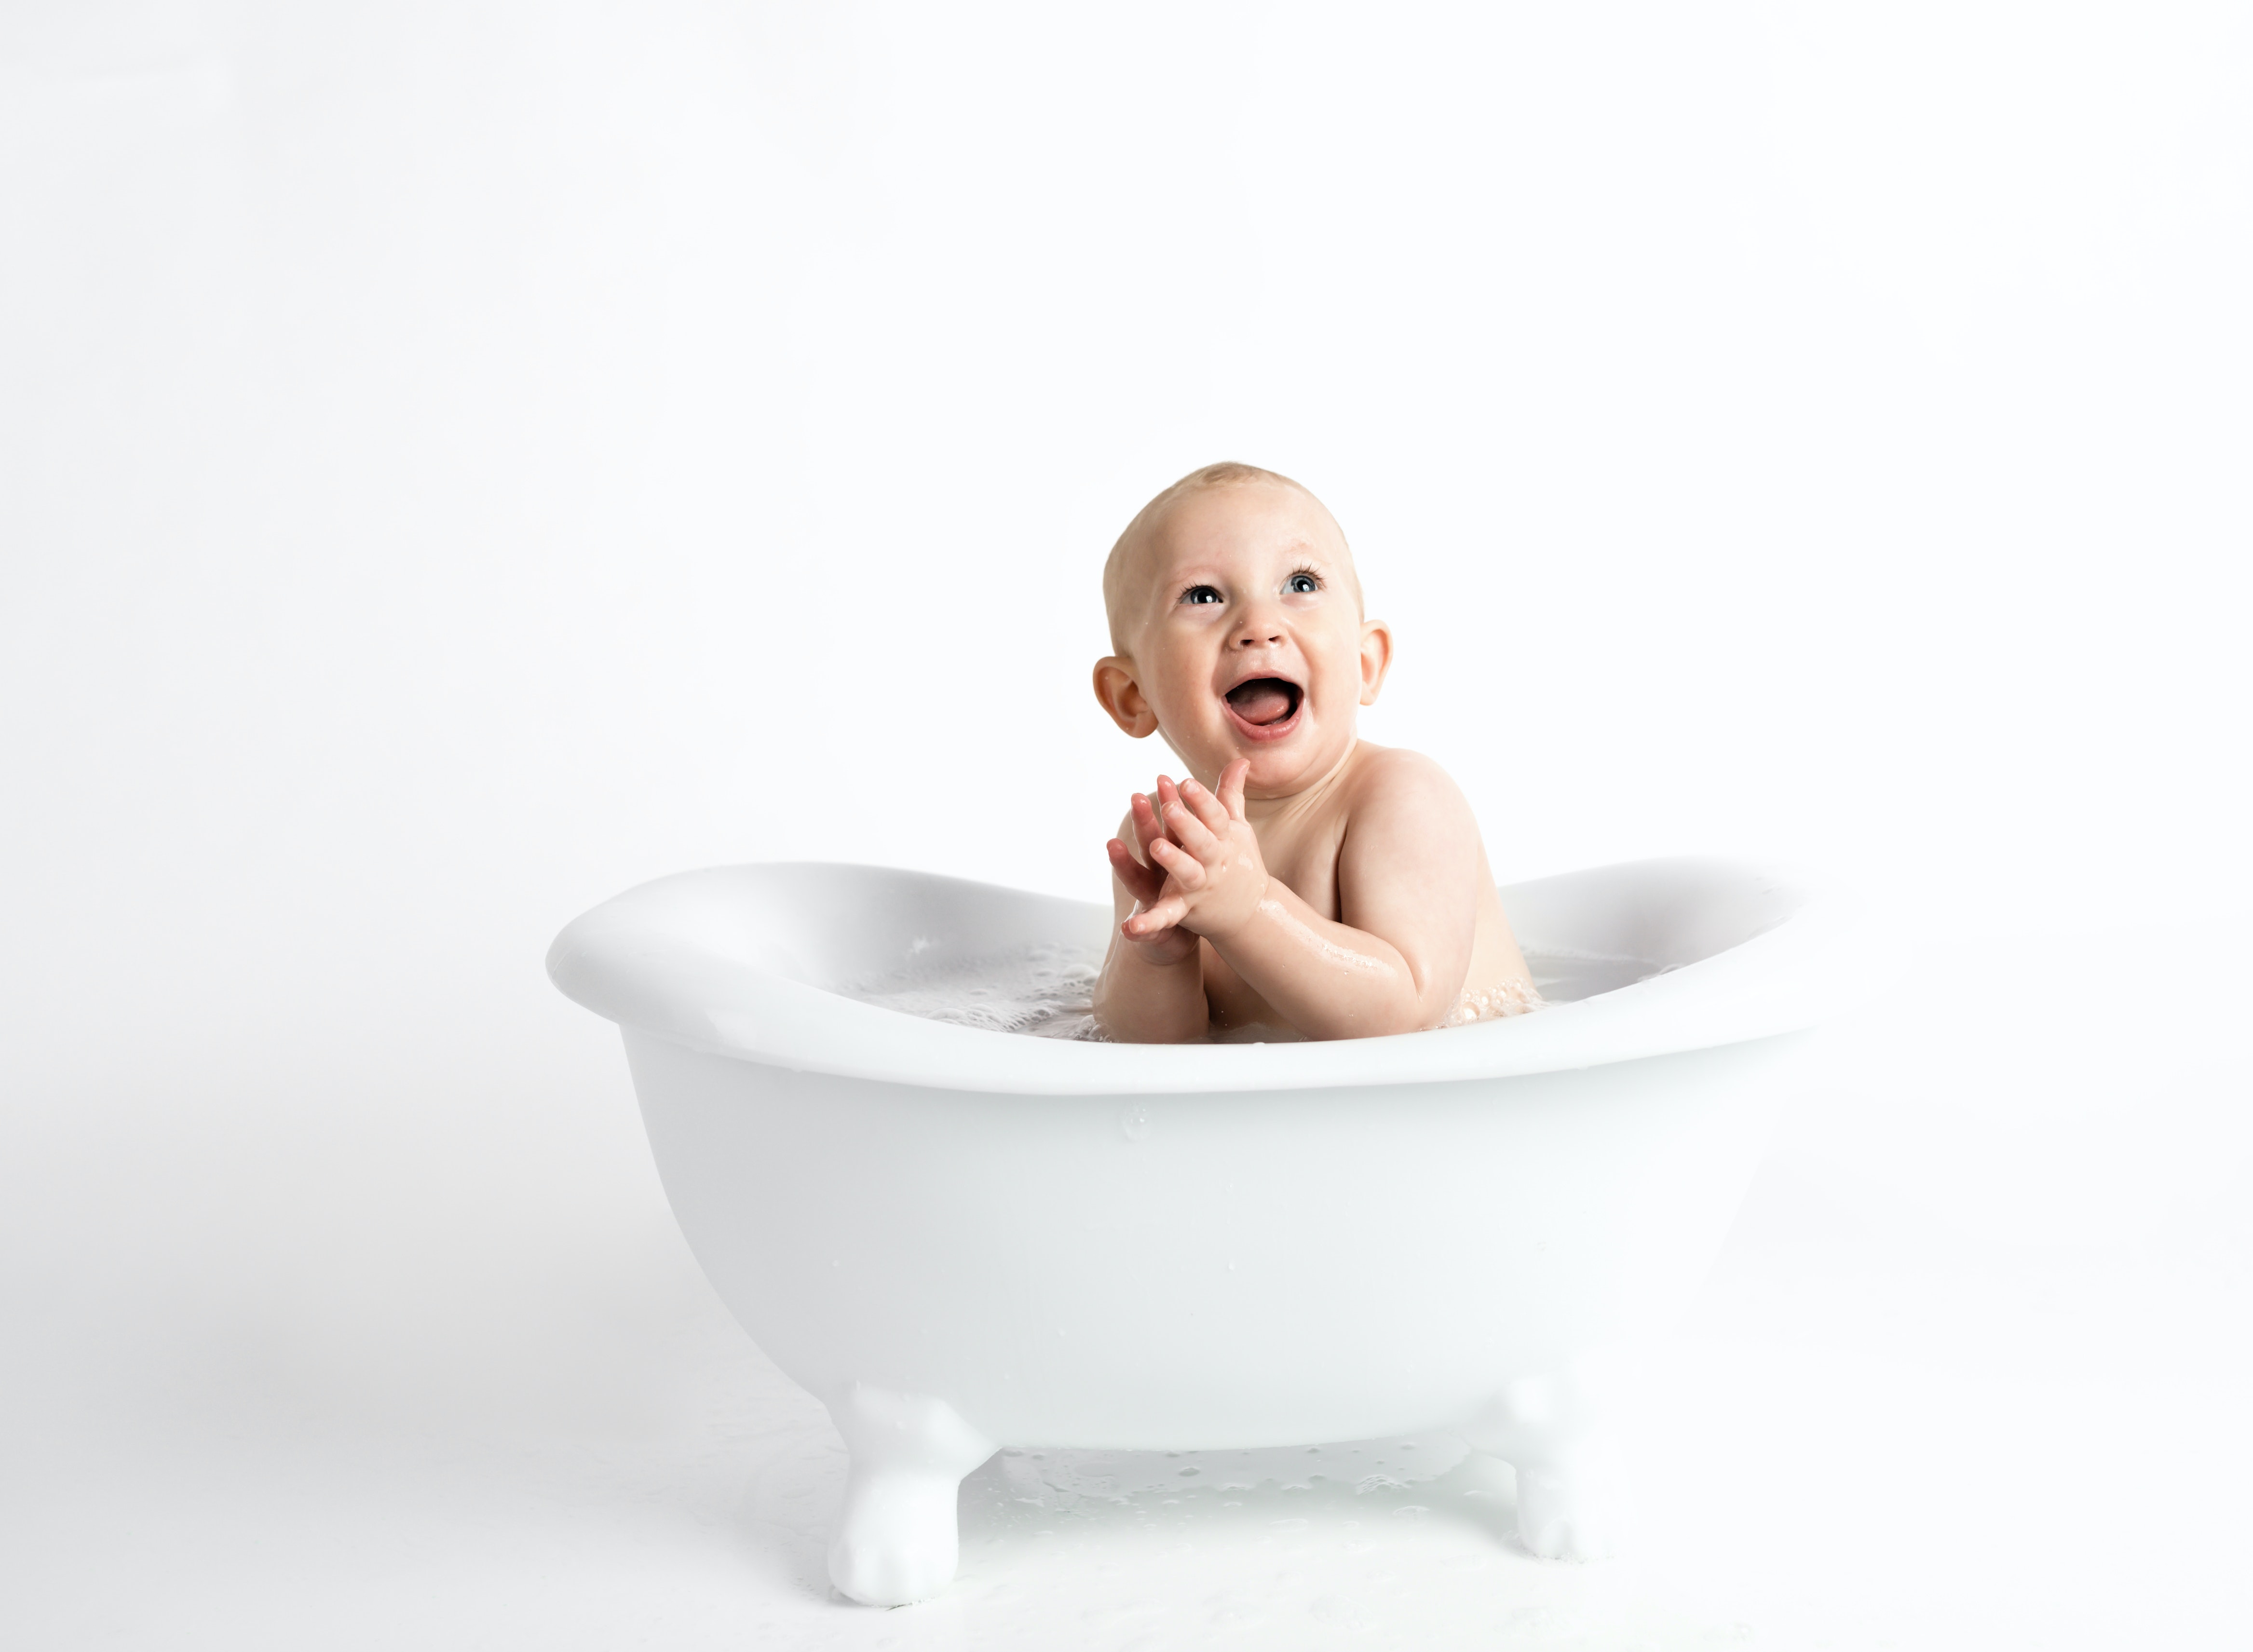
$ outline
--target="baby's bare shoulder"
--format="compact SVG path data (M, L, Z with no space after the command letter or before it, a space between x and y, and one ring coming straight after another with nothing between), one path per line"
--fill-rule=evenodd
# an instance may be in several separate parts
M1448 904L1438 893L1475 879L1483 857L1477 825L1468 801L1447 771L1428 757L1407 750L1372 749L1352 777L1338 861L1342 920L1391 935L1387 924L1415 923Z
M1358 840L1364 847L1399 847L1435 839L1454 839L1467 832L1475 840L1476 826L1468 801L1447 771L1426 756L1400 749L1370 748L1361 754L1343 798L1346 840Z
M1468 803L1460 788L1440 764L1422 754L1401 749L1362 746L1348 787L1348 804L1357 813L1367 808L1468 810Z

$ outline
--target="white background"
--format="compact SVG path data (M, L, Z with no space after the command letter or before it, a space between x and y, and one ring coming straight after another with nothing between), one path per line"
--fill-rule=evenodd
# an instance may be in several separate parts
M1323 1595L1315 1550L1216 1617L1190 1573L1064 1574L998 1524L952 1604L855 1616L813 1583L835 1461L826 1424L718 1314L664 1212L610 1030L554 994L539 967L552 931L605 895L685 866L787 857L878 861L1097 899L1111 823L1167 755L1118 735L1089 695L1104 550L1147 495L1196 464L1241 457L1303 479L1342 519L1400 656L1369 734L1434 754L1472 795L1501 879L1683 849L1789 856L1860 884L1910 972L1839 1035L1836 1091L1789 1126L1685 1342L1681 1391L1758 1472L1667 1457L1636 1632L1671 1645L2171 1633L2241 1611L2245 1287L2246 563L2253 513L2253 17L2236 5L512 5L10 4L0 10L0 1203L6 1599L53 1645L776 1643L1025 1645L1369 1642L1580 1644L1601 1602L1535 1566ZM1199 1552L1232 1578L1270 1574L1225 1530Z

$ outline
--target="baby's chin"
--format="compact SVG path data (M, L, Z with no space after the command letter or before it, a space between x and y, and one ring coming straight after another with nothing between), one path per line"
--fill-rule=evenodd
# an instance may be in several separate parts
M1326 774L1352 743L1355 733L1350 721L1343 730L1301 713L1294 727L1280 736L1252 739L1238 738L1232 728L1213 753L1215 773L1239 757L1252 764L1245 784L1250 796L1287 796Z

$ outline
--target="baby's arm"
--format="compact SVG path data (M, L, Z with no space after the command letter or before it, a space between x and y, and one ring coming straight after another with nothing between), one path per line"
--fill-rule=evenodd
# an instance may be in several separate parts
M1168 837L1151 800L1140 793L1133 796L1129 815L1107 847L1114 871L1114 916L1123 923L1113 937L1094 993L1094 1014L1106 1032L1115 1041L1141 1042L1180 1042L1203 1039L1210 1031L1210 1012L1204 990L1198 936L1175 925L1145 936L1127 935L1122 925L1158 901L1165 883L1165 874L1146 863L1151 845ZM1127 847L1130 839L1143 858Z
M1242 791L1247 763L1231 763L1217 794L1189 780L1163 808L1164 838L1146 841L1152 862L1168 875L1165 893L1121 925L1129 938L1177 925L1201 933L1246 983L1289 1023L1311 1039L1367 1036L1439 1026L1461 991L1475 936L1481 860L1477 829L1466 800L1438 766L1407 752L1383 752L1358 778L1336 868L1342 923L1323 917L1264 868L1255 833L1245 818Z

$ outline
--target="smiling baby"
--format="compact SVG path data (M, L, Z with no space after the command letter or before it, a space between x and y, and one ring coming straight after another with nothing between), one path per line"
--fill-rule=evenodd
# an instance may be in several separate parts
M1327 509L1299 484L1254 466L1224 463L1183 477L1143 507L1112 549L1103 579L1113 651L1093 671L1097 699L1129 735L1161 734L1189 771L1179 783L1160 776L1154 798L1137 793L1109 849L1119 923L1094 993L1096 1019L1113 1040L1185 1042L1245 1027L1321 1040L1399 1033L1517 1012L1539 1002L1496 896L1473 812L1449 777L1429 758L1357 740L1357 708L1374 702L1392 659L1392 634L1365 616L1349 546Z

